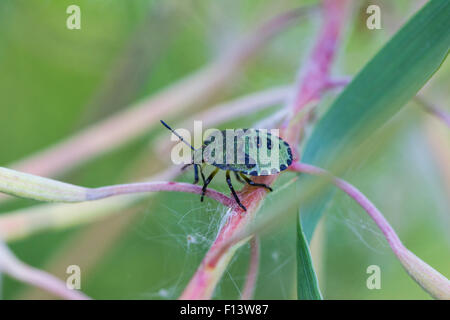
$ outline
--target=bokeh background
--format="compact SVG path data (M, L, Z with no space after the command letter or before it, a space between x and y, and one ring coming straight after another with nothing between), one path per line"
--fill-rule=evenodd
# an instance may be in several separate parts
M210 62L258 24L277 13L316 1L192 0L152 0L51 1L1 0L0 8L0 165L7 167L28 155L36 153L91 124L153 94ZM60 230L47 231L10 243L12 250L25 262L53 273L65 280L67 265L78 264L82 271L82 291L97 299L173 299L179 296L214 239L225 209L210 199L201 204L197 195L160 193L145 200L139 205L91 224ZM439 124L416 103L410 102L384 129L383 140L354 167L346 177L366 194L382 211L410 250L448 277L450 273L450 182L440 159L442 155L433 143L433 131ZM312 249L322 291L326 299L429 299L428 295L410 279L394 256L380 232L352 200L338 192L315 234ZM320 16L313 13L282 32L256 55L229 86L209 102L195 107L197 111L244 94L294 82L299 68L307 55L320 25ZM333 74L354 75L425 1L394 0L385 1L355 1ZM160 154L155 147L155 138L164 133L163 128L153 127L144 136L59 176L59 180L91 187L134 181L159 172L169 160L171 154ZM255 299L295 299L295 220L278 225L262 235L261 267ZM215 293L214 298L239 298L247 270L249 246L244 246L235 257ZM423 91L424 97L448 111L450 67L447 61ZM2 275L0 293L2 299L51 298L48 294ZM296 207L282 206L296 188L269 196L261 212L275 210L298 212ZM379 4L382 14L382 30L367 30L365 10L369 4ZM380 266L382 274L382 290L368 290L366 267L374 264ZM221 128L248 127L274 110L275 106L265 111L223 124ZM66 8L72 4L80 5L82 15L81 30L68 30ZM0 215L17 208L35 205L34 201L18 200L0 205ZM339 92L331 92L324 97L321 108L325 109ZM194 111L186 110L169 121L173 123L192 115ZM212 186L226 192L224 179L216 178ZM193 173L188 171L179 178L183 181L192 181ZM293 176L286 174L274 186L280 187ZM448 141L441 149L449 149Z

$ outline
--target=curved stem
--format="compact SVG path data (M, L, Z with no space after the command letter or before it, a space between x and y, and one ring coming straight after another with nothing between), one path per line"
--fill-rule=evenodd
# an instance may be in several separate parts
M59 228L65 228L76 225L90 223L99 219L121 212L135 205L145 198L147 198L152 194L137 193L126 197L113 197L99 201L88 201L70 204L62 203L46 203L2 213L0 216L0 233L5 241L11 241L26 237L45 230ZM145 181L170 180L175 179L181 172L178 167L173 166L156 175L146 178ZM86 189L82 188L85 194Z
M227 221L220 230L214 242L196 272L179 298L188 300L197 299L210 299L217 284L236 250L246 241L250 239L251 235L229 246L225 246L240 232L246 229L254 219L259 208L265 198L266 191L245 186L239 195L242 204L248 209L244 215L240 210L230 210L227 214ZM339 36L345 21L348 0L325 0L323 4L324 25L309 60L303 64L307 67L302 71L299 84L291 103L284 107L293 113L292 119L296 119L297 114L314 101L318 99L325 88L328 81L332 63L337 49ZM297 126L286 126L280 131L281 137L285 139L291 146L298 145L300 138L299 133L301 128ZM257 177L253 180L258 183L263 183L270 186L277 179L278 175L273 175L262 177Z
M393 251L411 277L426 291L435 298L440 299L450 299L450 281L444 276L416 256L404 246L392 227L383 215L373 203L360 191L355 187L344 180L335 177L323 169L307 164L297 162L291 165L290 170L299 172L328 177L336 186L346 193L358 203L367 213L381 230Z
M73 203L97 200L114 196L126 194L163 191L184 192L202 194L202 187L193 184L167 181L160 181L144 182L116 185L94 188L87 188L58 181L5 168L0 167L0 192L25 198L49 202L64 202ZM221 193L211 189L208 189L205 195L216 200L229 207L233 207L233 200Z
M202 188L201 186L188 183L159 181L155 181L153 182L147 182L115 185L90 189L87 192L87 200L97 200L114 196L128 194L151 192L167 191L176 192L185 192L189 193L202 194ZM223 204L228 207L233 207L234 203L233 199L213 189L207 189L205 195Z

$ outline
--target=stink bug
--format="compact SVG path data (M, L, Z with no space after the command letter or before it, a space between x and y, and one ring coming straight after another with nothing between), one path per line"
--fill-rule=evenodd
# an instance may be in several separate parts
M217 131L205 140L200 148L196 149L168 125L164 121L160 120L162 124L193 150L192 162L185 165L183 169L191 165L194 165L194 184L198 183L199 179L199 171L203 182L201 201L203 201L207 187L219 170L225 170L226 174L226 181L231 192L238 205L245 211L247 210L241 202L231 182L230 171L234 172L235 177L239 182L248 184L255 187L262 187L272 192L272 188L267 185L253 182L247 175L254 176L266 176L276 174L288 168L292 162L292 152L289 144L280 138L269 133L265 130L251 129L246 129L232 130L233 134L231 136L229 130ZM203 173L203 167L206 165L211 165L216 167L206 179Z

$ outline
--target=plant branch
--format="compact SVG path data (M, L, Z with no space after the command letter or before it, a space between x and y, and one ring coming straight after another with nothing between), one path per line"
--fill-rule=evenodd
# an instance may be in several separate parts
M361 192L355 187L349 183L341 179L335 177L323 169L307 164L297 162L291 165L290 170L298 172L327 177L339 188L346 193L358 203L368 214L381 230L393 251L411 277L426 291L432 296L437 299L450 299L450 281L444 276L416 256L405 247L389 223L375 205Z
M227 214L227 221L219 232L214 242L181 296L180 299L209 299L227 266L235 252L239 247L251 238L250 236L225 249L223 245L236 234L248 227L255 217L257 212L265 197L266 191L259 188L254 188L246 186L239 194L242 203L248 210L244 213L239 209L229 210ZM309 61L305 64L307 67L298 90L303 93L304 97L299 94L295 95L294 103L291 108L293 115L290 119L295 119L297 113L301 111L302 107L308 105L320 96L329 78L329 71L337 46L338 36L344 23L347 1L325 0L323 4L324 26ZM295 130L286 130L286 128L293 129L289 124L279 133L292 147L299 144L299 134L294 133ZM277 175L254 178L255 182L270 185L277 179ZM311 80L315 85L307 83Z
M182 192L202 194L202 186L186 183L167 181L156 181L125 184L108 186L96 188L86 188L70 184L60 182L55 180L24 173L9 169L0 167L0 192L21 197L42 201L53 202L80 202L97 200L119 195L163 191ZM229 207L233 206L233 200L227 196L212 189L207 189L205 195Z
M87 196L87 200L97 200L119 195L152 192L166 191L173 192L181 192L198 194L202 194L202 186L187 183L166 181L155 181L153 182L147 182L116 185L109 186L91 189L88 189ZM228 207L233 207L235 203L233 199L209 187L204 195L219 202Z
M146 191L161 189L173 189L172 192L184 189L196 193L201 191L198 186L186 184L186 186L171 182L157 184L153 181L135 185L131 184L124 188L113 186L94 189L84 188L67 184L68 189L82 190L78 200L83 202L66 204L62 203L43 204L6 213L0 214L0 233L5 241L16 240L43 230L64 228L74 225L88 223L130 207L149 196ZM42 186L43 180L45 187L40 190L33 184L24 183L34 192L21 190L25 197L38 198L45 201L55 201L62 200L60 195L49 192L54 184L58 186L66 184L53 180L20 173L24 175L27 180L29 176L39 181L38 185ZM181 172L179 168L174 166L159 174L145 180L174 179ZM210 192L206 194L227 205L235 204L230 198L209 188ZM131 193L120 197L105 198L110 197L112 193ZM96 201L88 201L88 195L98 199L102 196L104 199ZM2 169L0 169L0 187L2 184ZM37 195L34 190L39 190ZM44 194L47 199L42 199ZM67 197L66 191L63 196Z

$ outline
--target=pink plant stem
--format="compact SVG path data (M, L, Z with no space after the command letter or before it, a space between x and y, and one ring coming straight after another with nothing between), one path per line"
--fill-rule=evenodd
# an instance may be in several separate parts
M0 272L4 272L21 281L41 288L66 299L88 299L88 297L76 290L71 290L66 287L65 283L52 275L38 269L28 266L17 259L4 243L0 241ZM157 181L153 182L146 182L120 185L116 185L90 189L86 187L86 201L96 200L126 194L163 191L182 192L201 194L203 190L201 186L186 183L174 182ZM234 207L235 203L233 199L223 194L212 189L207 189L205 195L223 204L228 207Z
M119 195L139 193L164 191L177 192L183 192L201 194L203 190L201 186L188 183L160 181L154 181L152 182L133 183L129 184L117 185L88 189L86 200L96 200ZM215 190L208 188L206 191L205 196L209 197L219 202L228 207L234 207L235 203L233 199Z
M217 237L181 296L180 299L210 299L215 288L235 251L244 240L224 250L228 240L245 228L252 222L266 194L265 190L245 186L239 195L242 203L248 209L245 213L238 208L228 211L228 219L219 232ZM294 115L291 119L294 119L296 114L301 111L303 107L319 97L328 82L330 68L337 46L338 37L344 22L347 4L347 0L325 0L323 4L324 25L316 46L310 58L306 63L307 67L299 87L302 94L296 94L292 110ZM294 125L290 126L286 125L280 132L282 137L292 146L298 145L300 128ZM277 179L277 175L254 178L255 182L270 185Z
M345 78L334 81L330 74L331 69L338 47L340 34L346 18L349 1L345 0L339 0L335 1L329 0L324 0L323 4L324 22L318 40L313 49L309 59L304 68L301 68L298 77L297 89L294 94L288 107L292 110L293 118L314 101L318 101L325 90L348 84L349 79ZM302 129L305 123L302 121L293 122L289 120L283 127L288 128L285 139L293 146L297 146L301 137ZM294 154L299 156L297 148L294 147Z
M341 179L334 177L325 170L308 164L296 162L291 165L289 169L292 171L307 173L313 175L325 176L330 177L333 183L356 201L370 216L378 226L385 236L389 244L397 255L398 250L403 246L400 240L390 225L378 209L357 189L352 185Z
M249 267L245 284L242 294L242 300L250 300L253 298L257 280L259 268L260 250L260 244L259 237L255 235L250 241L250 249L251 247L250 256L250 260Z
M450 281L444 276L416 256L405 247L389 223L378 209L364 194L351 184L343 180L333 176L323 169L307 164L296 162L291 165L290 170L315 175L328 177L339 188L346 193L358 203L363 208L376 224L382 232L394 253L412 278L426 291L435 298L440 299L450 299Z
M124 199L111 199L99 202L81 203L68 205L63 203L59 203L43 204L4 213L0 215L0 233L5 241L11 241L19 238L28 237L35 233L54 228L56 223L61 227L66 227L75 224L84 224L95 221L103 217L111 215L122 211L131 206L138 201L147 197L147 194L140 194ZM147 178L143 181L173 180L182 172L178 166L172 166L167 169L153 176ZM60 225L61 221L66 222Z
M72 300L86 300L90 299L89 297L79 291L67 288L66 283L54 276L50 274L25 264L16 257L2 241L0 241L0 271L18 280L45 290L61 298Z
M203 119L203 127L210 127L230 120L239 118L265 108L279 104L285 101L289 94L293 90L293 86L282 86L268 89L241 97L240 98L217 106L206 110L200 114L185 121L181 127L185 128L189 128L196 119Z
M312 51L310 60L306 67L302 69L299 75L299 89L295 94L293 104L294 111L297 112L309 103L310 101L319 99L322 92L325 88L329 87L332 82L329 75L331 68L337 49L339 36L345 13L346 1L324 1L323 3L326 17L325 18L324 25L319 36L319 40Z

